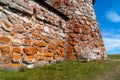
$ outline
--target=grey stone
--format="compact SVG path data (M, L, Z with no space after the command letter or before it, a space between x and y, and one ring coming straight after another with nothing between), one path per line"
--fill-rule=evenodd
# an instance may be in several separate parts
M5 13L1 12L0 13L0 19L7 19L7 17Z
M15 3L10 3L10 8L12 8L16 10L23 11L23 8Z
M6 5L7 5L13 1L11 0L0 0L0 3Z
M26 2L22 0L15 0L16 3L24 8L31 10L30 9L29 3Z

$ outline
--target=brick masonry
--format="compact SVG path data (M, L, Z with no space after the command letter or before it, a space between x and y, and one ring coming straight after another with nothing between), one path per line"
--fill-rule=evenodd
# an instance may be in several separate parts
M42 1L40 0L0 0L0 64L1 69L14 70L18 70L22 68L22 67L33 68L45 65L52 63L54 63L57 61L62 61L66 59L72 59L70 60L80 59L84 59L88 61L106 59L107 55L105 49L100 32L96 18L93 7L92 0L42 0L43 2L44 1L52 7L68 17L69 19L70 20L65 20L59 15L58 15L53 11L49 10L45 5L39 3Z

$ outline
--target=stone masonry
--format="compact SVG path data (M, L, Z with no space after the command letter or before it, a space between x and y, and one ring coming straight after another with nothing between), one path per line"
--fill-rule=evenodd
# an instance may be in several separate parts
M105 49L100 32L96 18L94 11L93 4L93 0L0 0L0 67L1 69L14 70L18 70L24 67L31 68L33 68L45 65L52 63L54 63L57 61L62 61L66 59L74 60L77 59L84 59L88 61L106 59L107 55Z

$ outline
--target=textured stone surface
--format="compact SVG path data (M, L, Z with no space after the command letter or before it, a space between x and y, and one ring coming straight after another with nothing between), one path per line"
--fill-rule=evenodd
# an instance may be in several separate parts
M22 67L33 68L54 63L57 61L62 61L67 58L73 60L80 58L84 58L84 59L89 61L93 60L106 59L107 56L105 48L102 39L94 11L93 7L92 0L87 0L89 1L83 0L43 0L48 4L53 7L60 12L66 16L59 15L58 13L53 10L47 9L44 4L40 5L36 0L0 0L0 35L0 64L1 64L5 65L4 69L13 70L18 70ZM70 20L66 21L65 16Z

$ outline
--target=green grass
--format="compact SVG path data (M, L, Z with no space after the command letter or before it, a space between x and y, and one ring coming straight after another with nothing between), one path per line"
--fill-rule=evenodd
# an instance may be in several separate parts
M114 59L120 59L120 55L116 54L112 55L109 55L109 58Z
M98 61L86 62L76 61L78 60L74 61L71 61L59 62L56 64L49 65L47 66L34 69L28 70L30 69L24 70L26 69L23 69L20 71L19 72L15 71L0 71L0 80L97 80L102 77L106 76L106 77L109 76L107 79L99 79L102 80L112 80L112 78L108 75L106 74L112 73L113 75L111 77L115 77L114 78L113 80L120 80L120 72L117 72L119 71L115 69L119 69L120 65L120 61L116 60L118 61L111 59L109 59L105 61ZM110 58L112 58L115 56L110 56ZM119 57L120 59L120 56Z

